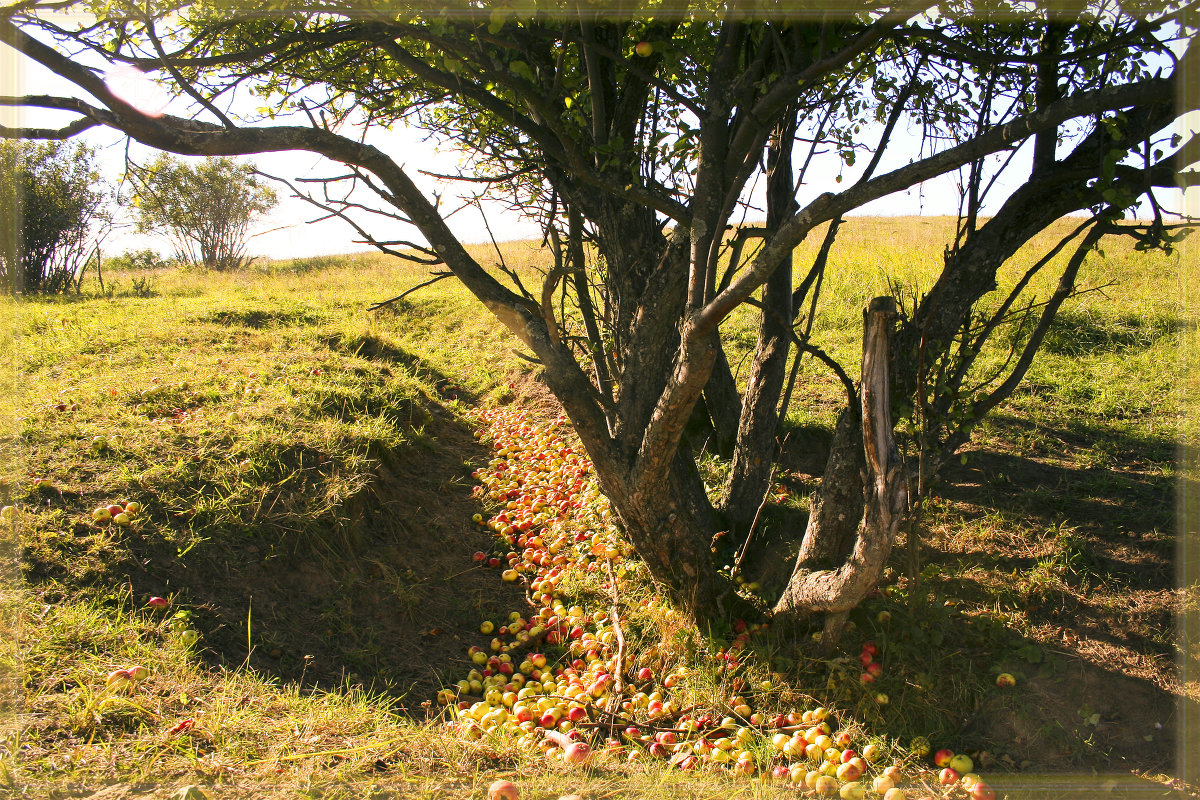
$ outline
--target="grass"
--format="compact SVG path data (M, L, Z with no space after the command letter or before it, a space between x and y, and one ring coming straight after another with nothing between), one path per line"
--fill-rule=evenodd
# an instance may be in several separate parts
M489 543L471 523L470 470L488 458L463 414L471 406L540 399L518 347L460 286L446 280L373 313L363 309L425 279L421 269L359 255L261 263L239 274L201 274L159 269L109 273L104 294L5 303L15 323L0 332L0 401L14 428L3 440L3 502L17 507L17 535L3 561L22 570L5 578L0 690L13 710L0 732L0 787L40 792L118 782L130 797L196 783L212 796L479 796L495 776L520 774L530 798L578 790L586 796L780 797L788 792L765 782L720 784L661 769L605 763L578 776L496 738L466 742L425 716L434 691L466 673L465 645L479 642L478 623L520 607L521 597L471 565L468 553ZM1172 771L1157 762L1177 698L1200 696L1176 665L1200 654L1175 636L1175 620L1200 601L1175 583L1177 443L1198 444L1195 370L1176 356L1196 336L1195 311L1184 308L1180 261L1110 245L1086 265L1080 286L1116 285L1069 302L1022 389L985 424L927 513L917 565L898 557L887 590L855 611L847 647L872 637L884 646L887 676L872 687L860 685L853 651L828 659L775 634L756 639L747 680L775 684L754 701L765 710L821 702L839 707L866 734L904 750L918 734L971 749L991 772L1116 769L1148 774ZM861 219L850 223L831 263L815 340L856 373L862 305L892 285L921 292L939 263L948 220ZM841 389L834 379L807 361L788 423L805 454L777 476L794 497L774 516L773 547L748 559L769 595L783 575ZM635 657L688 672L686 702L710 702L732 688L712 657L719 644L697 636L666 611L634 613ZM135 498L146 507L128 530L90 525L92 507ZM755 319L748 309L725 325L735 366L753 346ZM503 260L532 281L540 258L530 242L504 245ZM104 689L106 674L138 662L151 672L130 694ZM1005 280L1011 281L1054 240L1047 235L1016 260ZM580 603L596 602L599 585L582 578L566 587ZM991 682L1000 670L1016 673L1023 693L1004 695ZM167 614L144 607L152 593L171 598ZM702 466L715 486L726 465L712 458ZM1055 796L1057 790L1028 786L1029 796Z

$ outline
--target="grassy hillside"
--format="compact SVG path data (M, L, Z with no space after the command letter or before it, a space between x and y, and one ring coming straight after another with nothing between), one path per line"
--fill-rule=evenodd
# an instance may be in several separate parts
M582 774L494 733L475 741L439 721L437 693L472 669L467 647L488 645L479 623L530 610L523 590L471 558L497 545L472 516L497 511L476 495L473 473L498 456L477 433L476 409L521 406L545 422L557 413L516 343L457 284L444 280L375 312L365 310L426 278L420 269L369 255L263 263L242 273L137 272L105 275L105 293L5 303L14 324L0 332L0 395L14 430L4 439L3 504L14 508L0 652L4 696L12 701L0 737L0 788L86 793L114 783L114 796L148 796L196 783L210 796L481 796L495 775L521 774L527 797L626 794L646 797L795 794L787 785L606 758ZM858 741L877 741L910 768L915 737L971 752L993 783L1036 796L1069 795L1073 780L1046 789L1046 772L1172 775L1178 700L1200 700L1200 684L1185 681L1180 665L1200 662L1195 644L1177 637L1177 620L1200 605L1200 592L1176 584L1177 441L1197 445L1195 374L1178 354L1197 329L1184 304L1180 259L1136 253L1123 242L1090 259L1080 284L1092 290L1069 303L1023 389L987 423L939 492L918 546L899 548L887 591L858 610L847 649L871 638L883 644L885 673L876 686L861 686L853 649L829 660L765 633L751 641L743 673L762 714L826 704ZM849 225L830 265L815 342L854 366L863 304L890 287L919 293L935 273L949 219L859 219ZM749 568L768 600L787 576L805 498L818 476L839 390L834 378L811 362L803 365L778 481L788 489ZM656 603L631 562L624 591L648 601L630 612L630 656L687 675L677 695L718 708L735 686L710 664L721 643L698 640ZM603 573L581 571L558 587L562 602L607 608ZM735 365L753 345L755 319L748 309L724 328ZM531 243L511 243L502 259L531 282L544 258ZM140 503L128 527L93 522L94 508ZM137 663L150 674L130 688L106 689L106 675ZM997 692L993 677L1003 670L1017 675L1017 692ZM1010 282L1052 242L1048 237L1013 266Z

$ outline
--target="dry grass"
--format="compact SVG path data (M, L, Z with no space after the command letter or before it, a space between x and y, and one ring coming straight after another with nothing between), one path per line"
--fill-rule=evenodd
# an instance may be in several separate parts
M465 669L462 644L478 638L477 625L520 602L468 562L482 535L469 524L469 470L487 455L473 445L459 412L474 403L548 401L514 350L520 348L459 285L444 281L374 314L364 309L425 279L422 269L358 256L266 263L236 276L171 272L109 275L111 295L5 304L15 323L0 331L0 397L16 429L2 440L4 502L18 506L17 546L25 574L4 576L0 692L8 706L0 739L0 787L34 796L114 785L111 797L163 797L186 783L202 785L208 797L480 797L495 776L520 775L527 797L782 797L796 794L776 784L603 761L586 773L568 773L500 738L464 742L424 716L420 700ZM824 659L780 634L758 639L746 678L776 685L758 699L764 710L833 703L856 730L902 749L918 734L988 754L995 782L1017 790L1020 769L1115 769L1170 773L1156 758L1172 735L1168 715L1180 695L1198 696L1175 660L1200 661L1199 636L1176 640L1174 620L1200 605L1200 594L1175 586L1175 481L1194 466L1174 462L1177 431L1195 448L1200 389L1182 343L1198 344L1195 309L1185 310L1177 260L1139 254L1121 243L1089 262L1082 285L1119 284L1075 300L1023 391L985 427L928 518L917 583L894 571L893 590L856 611L848 648L870 637L885 644L888 677L872 688L859 685L851 651ZM816 340L855 371L861 305L892 285L919 292L939 264L949 220L859 219L850 223L831 263ZM660 667L683 665L690 675L685 701L703 703L729 695L729 674L713 668L713 647L666 611L639 617L637 655ZM817 432L834 418L840 391L836 381L808 363L791 423ZM141 499L149 509L125 534L87 522L91 507L114 499ZM528 242L503 246L503 258L535 292L544 257ZM139 662L151 673L130 695L104 692L107 672ZM754 315L747 309L725 328L735 364L753 343ZM1025 797L1066 797L1090 780L1073 775L1060 782L1023 780ZM163 593L192 615L181 625L143 608L150 593ZM786 474L794 525L813 474ZM1018 673L1022 694L997 694L991 679L1001 669ZM1016 261L1007 281L1053 242L1049 234ZM582 602L599 590L582 580L572 590ZM784 549L796 543L790 527L775 532ZM32 489L30 477L51 477L53 490ZM202 636L193 646L181 637L191 627Z

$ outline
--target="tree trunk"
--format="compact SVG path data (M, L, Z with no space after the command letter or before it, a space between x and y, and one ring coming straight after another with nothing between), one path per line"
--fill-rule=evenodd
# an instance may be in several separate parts
M863 512L863 475L865 468L863 449L860 405L856 402L854 407L843 410L839 417L820 486L812 495L808 522L796 563L795 574L835 568L849 555Z
M743 399L730 475L723 492L722 510L738 542L744 539L769 488L779 422L777 410L784 382L791 339L792 301L792 256L789 252L767 279L762 293L762 311L756 349ZM775 129L767 155L767 237L793 215L795 207L791 152L797 124L797 114L793 111Z
M825 643L830 646L840 634L845 616L877 582L888 559L904 508L905 486L893 435L890 408L889 355L891 332L897 314L895 301L887 296L873 299L864 316L864 338L860 398L864 472L863 491L858 505L866 511L851 551L837 568L804 569L801 562L775 608L776 619L798 620L817 612L826 612ZM811 520L803 551L820 549L807 541L810 535L820 536L820 529L813 530ZM826 483L834 476L827 472Z
M718 347L717 354L712 373L704 391L704 400L714 431L714 440L709 449L725 458L732 456L737 437L739 420L742 412L742 401L723 347Z

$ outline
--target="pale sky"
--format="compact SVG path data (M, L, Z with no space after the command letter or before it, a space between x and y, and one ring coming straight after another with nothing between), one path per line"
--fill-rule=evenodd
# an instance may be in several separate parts
M314 224L305 224L323 213L307 203L288 197L287 187L277 187L282 202L259 226L250 246L251 254L281 258L344 253L371 248L355 242L357 233L341 220L333 219ZM440 193L445 210L461 206L460 197L474 188L472 184L448 183L419 174L419 170L448 174L458 172L459 156L447 147L425 140L424 132L409 128L373 129L366 139L408 168L409 175L426 193ZM856 213L888 216L957 214L959 200L954 173L865 206ZM32 62L18 57L5 45L0 44L0 56L5 94L71 94L73 87ZM261 171L291 180L337 174L345 169L305 151L259 155L253 159ZM123 172L127 140L110 130L94 129L79 137L97 148L104 176L115 183ZM539 226L497 205L484 205L490 226L498 241L541 237ZM856 168L846 170L841 184L834 183L837 165L821 166L815 162L807 186L802 187L799 200L803 204L825 191L850 185L869 159L861 154ZM488 234L478 209L466 208L449 218L450 227L467 243L487 241ZM168 252L167 243L126 230L113 233L103 245L108 254L149 247ZM898 130L894 151L881 162L877 175L917 157L918 137ZM380 220L363 226L381 239L421 240L414 228ZM75 116L52 112L40 112L24 116L22 124L59 125ZM153 157L152 150L133 144L128 151L139 162ZM176 98L166 105L167 112L187 116L186 105ZM18 124L13 109L0 108L0 118L8 125ZM993 210L1009 192L998 186L992 205ZM761 185L751 195L752 203L761 209ZM751 212L746 221L761 221L762 215ZM1013 171L1018 180L1024 171L1018 162ZM302 117L287 124L306 124Z

